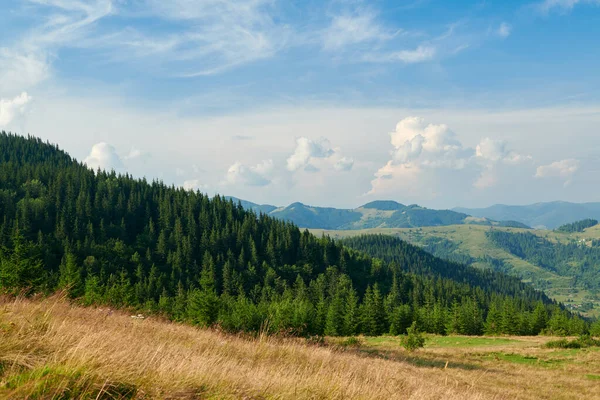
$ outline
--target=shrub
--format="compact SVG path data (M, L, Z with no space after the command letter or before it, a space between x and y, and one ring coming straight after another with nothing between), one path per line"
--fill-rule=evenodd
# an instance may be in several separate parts
M409 351L413 351L424 347L425 343L425 338L419 330L417 326L416 321L414 321L411 326L407 330L407 334L401 338L401 343L404 348Z
M546 348L553 348L574 349L578 349L583 348L600 346L600 341L593 338L589 335L581 335L580 337L574 340L570 341L566 339L562 339L554 341L547 342L545 345Z
M566 339L559 339L561 340L550 341L545 344L544 347L549 348L575 349L577 349L581 348L581 344L576 341L577 340L570 341Z
M358 338L353 336L347 338L340 343L341 346L346 347L359 347L362 345L362 341Z

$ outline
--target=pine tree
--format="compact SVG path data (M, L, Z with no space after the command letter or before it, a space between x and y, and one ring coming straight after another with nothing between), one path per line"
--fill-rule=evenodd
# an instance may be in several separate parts
M75 255L72 253L67 251L59 268L59 278L58 287L67 291L67 292L71 298L75 298L81 296L84 290L80 267L77 263Z

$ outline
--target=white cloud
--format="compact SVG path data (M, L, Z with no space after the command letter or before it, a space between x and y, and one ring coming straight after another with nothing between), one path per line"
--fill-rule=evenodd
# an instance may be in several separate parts
M130 151L124 158L124 159L128 160L132 159L136 159L141 157L144 155L142 151L138 149L132 147Z
M209 186L205 184L201 184L199 179L193 179L191 180L187 180L183 182L183 189L191 191L204 190L208 189Z
M509 149L507 142L502 140L497 140L489 138L484 138L476 147L476 157L480 160L487 162L502 162L508 164L518 164L532 159L532 157L519 154Z
M346 46L366 42L372 42L389 40L397 34L383 29L376 20L376 15L371 12L364 12L357 15L340 15L333 18L329 27L322 33L323 41L323 48L327 50L336 50Z
M273 161L269 159L270 160L264 160L255 166L247 166L239 162L234 163L228 170L224 184L233 184L234 185L241 184L251 186L265 186L270 184L272 180L272 175L274 171L274 166Z
M498 181L498 170L502 164L507 165L517 165L532 160L532 156L524 156L510 149L507 142L503 140L498 140L484 137L476 147L475 152L475 160L478 162L482 169L481 173L475 182L474 187L481 189L485 189L494 186Z
M375 178L371 182L370 195L382 195L401 192L405 195L417 197L419 192L427 199L443 193L442 186L452 190L467 190L473 187L480 189L488 188L498 183L500 169L530 160L531 156L524 156L511 150L506 141L483 138L474 149L463 145L454 132L445 124L432 124L419 117L407 117L397 123L395 131L390 133L390 141L393 147L390 160L375 173Z
M369 62L380 63L401 62L407 64L412 64L424 62L434 59L437 51L435 47L428 45L421 45L413 50L405 50L383 53L368 53L363 56L363 61Z
M352 168L354 164L354 160L351 158L345 157L343 157L336 161L334 165L334 169L340 171L350 171Z
M114 147L109 144L104 142L94 144L89 155L84 159L84 163L90 168L95 170L99 168L105 170L119 170L124 167L122 161Z
M463 168L472 153L472 149L465 149L446 124L426 124L424 119L419 117L407 117L399 122L396 126L396 130L390 134L391 143L394 147L393 154L393 162L398 164L407 163L414 163L419 166L434 167L443 167L459 169Z
M505 22L502 22L498 28L497 31L498 36L503 37L501 38L506 38L511 35L512 30L512 26L509 24Z
M188 27L184 32L166 39L165 45L156 47L156 43L165 42L164 35L156 35L151 32L145 33L138 32L139 39L134 42L123 42L125 46L140 50L147 54L156 54L157 51L169 54L173 62L192 62L197 67L190 69L179 66L177 75L190 77L215 74L239 65L270 57L285 46L290 35L290 26L277 21L274 15L273 1L267 0L220 0L200 1L178 0L165 1L161 0L150 0L143 4L141 12L145 12L155 17L170 19Z
M331 148L328 140L323 138L315 141L305 137L301 137L296 139L296 148L293 154L288 157L287 162L287 169L290 171L295 171L301 168L304 168L309 165L311 159L320 158L327 158L334 154L334 152Z
M28 105L32 99L26 92L22 92L20 95L10 100L0 99L0 127L6 126L19 116L25 113Z
M561 178L565 180L565 185L569 185L574 174L579 170L580 164L579 160L573 159L563 159L565 160L556 161L550 164L546 165L538 166L535 174L535 178Z
M35 24L35 27L10 47L3 47L0 51L0 91L7 92L26 89L33 87L47 79L51 74L51 62L56 56L57 49L67 46L76 47L81 46L85 39L94 33L94 26L96 22L112 13L113 9L113 0L90 0L86 1L72 0L28 0L24 2L24 7L32 7L46 11L50 11L44 22ZM32 8L27 8L27 13L32 13Z
M14 49L6 48L0 48L0 93L17 93L24 89L28 89L47 79L50 74L49 57L46 53L40 49L32 48L18 48Z

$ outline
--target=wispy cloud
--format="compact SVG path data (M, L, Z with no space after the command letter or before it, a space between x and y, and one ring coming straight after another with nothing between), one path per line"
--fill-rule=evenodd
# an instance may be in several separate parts
M363 60L369 62L383 63L388 62L400 62L408 64L419 63L432 60L436 54L436 48L431 46L422 45L412 50L405 50L383 53L368 53L363 56Z
M563 12L572 10L576 6L580 4L591 4L600 5L600 0L545 0L537 4L537 9L543 13L547 13L554 10L562 11Z
M367 42L383 42L391 39L401 32L401 30L393 30L384 28L380 22L376 20L376 14L372 11L362 11L353 15L338 15L333 17L329 26L321 33L323 38L323 48L326 50L338 50L347 46Z
M56 56L57 50L62 47L78 47L80 42L93 33L95 23L113 12L113 0L97 0L89 1L67 0L27 0L24 6L31 7L30 12L40 12L43 17L44 22L23 35L18 41L0 49L0 92L10 92L26 90L46 80L51 74L51 62Z
M286 24L275 20L276 9L273 1L263 0L214 0L195 2L184 0L165 1L161 0L149 0L144 6L148 15L165 19L184 28L165 40L163 34L156 35L149 32L138 32L139 40L122 43L141 52L150 53L154 51L169 53L171 62L192 62L196 67L180 67L178 74L185 77L212 75L237 66L273 56L285 46L291 32L290 27ZM163 43L158 48L155 43Z

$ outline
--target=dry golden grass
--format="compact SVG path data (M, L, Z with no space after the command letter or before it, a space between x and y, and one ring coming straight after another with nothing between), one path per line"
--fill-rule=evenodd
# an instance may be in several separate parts
M571 375L558 370L498 361L473 353L477 349L434 348L411 354L406 353L393 344L346 350L333 346L316 346L299 339L244 338L150 318L135 320L127 313L98 308L81 308L55 297L39 300L0 298L0 398L16 399L125 398L187 399L200 398L349 399L473 399L594 398L600 381L587 380L584 374L574 382ZM581 360L597 366L599 353L589 352ZM521 346L520 351L549 351Z

